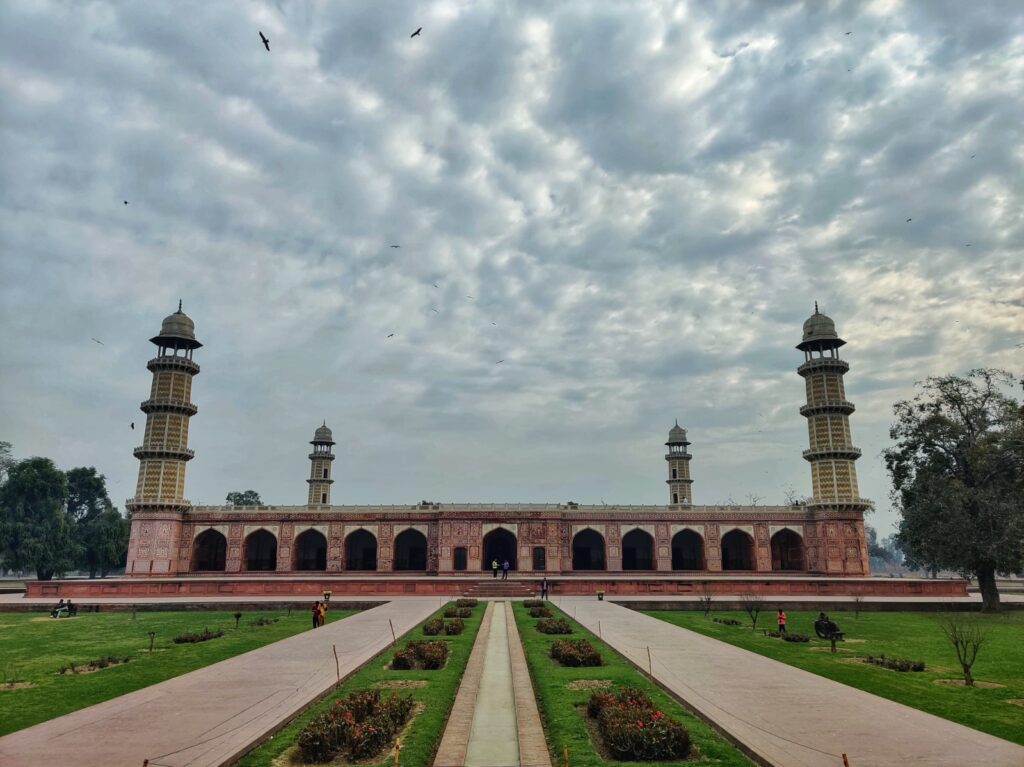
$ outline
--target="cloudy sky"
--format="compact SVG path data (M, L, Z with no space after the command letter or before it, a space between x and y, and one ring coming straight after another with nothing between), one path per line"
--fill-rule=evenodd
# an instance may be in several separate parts
M134 489L141 400L148 394L150 338L181 297L201 339L187 493L194 502L220 502L229 490L255 488L269 503L304 503L311 431L325 418L337 438L334 502L499 501L666 502L664 439L675 418L690 431L695 502L782 502L787 491L810 493L797 341L816 299L844 337L862 494L879 503L872 522L886 533L893 519L882 460L893 403L925 376L990 364L1021 372L1024 299L1024 6L1007 2L489 2L71 3L22 0L0 6L0 206L0 434L19 456L48 455L61 466L94 465L107 476L118 506Z

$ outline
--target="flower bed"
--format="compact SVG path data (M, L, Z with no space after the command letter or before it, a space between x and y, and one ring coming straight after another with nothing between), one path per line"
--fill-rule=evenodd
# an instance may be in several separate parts
M552 634L571 634L572 630L571 626L565 619L559 618L545 618L537 621L536 627L541 633Z
M174 637L173 642L177 644L192 643L197 643L206 641L224 636L224 632L220 630L214 631L210 631L207 627L201 632L197 633L193 632L187 632Z
M279 618L259 617L250 621L248 625L260 627L261 626L271 625L277 623L279 620Z
M866 662L892 670L902 672L921 672L925 671L926 666L923 661L914 661L907 659L888 658L883 654L879 656L867 656L865 659Z
M537 599L528 599L523 601L523 606L529 608L545 606L546 604L543 600Z
M786 641L790 642L805 643L810 642L810 636L795 632L793 633L783 633L776 630L767 630L765 635L775 638L781 638Z
M422 630L425 635L431 636L435 636L441 633L446 628L443 620L439 618L435 618L430 620L429 620L423 624Z
M456 606L462 608L471 608L477 606L478 600L474 598L459 598L456 602Z
M552 617L551 610L545 606L530 607L530 616L533 618L548 618Z
M361 690L338 699L330 710L315 717L298 735L298 750L304 762L311 763L326 763L342 754L349 761L371 758L381 753L390 743L408 719L413 709L414 702L412 696L400 697L393 693L384 699L378 690Z
M416 640L408 643L405 648L394 654L391 666L393 670L408 670L415 669L434 670L442 668L446 663L448 655L448 643L436 639L432 641Z
M462 633L465 626L464 621L460 618L456 618L450 621L449 621L444 624L444 633L447 635L457 635Z
M638 688L624 687L617 694L598 690L593 692L587 706L587 715L595 720L605 747L615 759L627 761L650 761L686 758L690 754L691 744L689 734L682 724L669 718L661 711L655 708L649 697Z
M712 618L713 622L725 625L734 626L738 626L742 625L740 621L732 618L719 618L715 617L717 618Z
M451 607L444 610L444 618L460 618L465 619L470 617L472 613L472 609L467 607L466 608L458 607Z
M551 657L557 661L563 666L577 667L588 666L602 666L602 657L586 639L577 639L575 640L557 640L553 642L550 651Z
M130 658L129 656L118 657L113 655L108 656L83 663L70 662L67 666L63 666L58 669L58 674L63 675L69 672L74 674L83 673L88 673L129 662ZM14 684L9 685L13 688Z

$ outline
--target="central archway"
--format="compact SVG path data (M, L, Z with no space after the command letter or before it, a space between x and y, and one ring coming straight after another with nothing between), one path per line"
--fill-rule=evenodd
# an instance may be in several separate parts
M722 537L721 545L721 554L722 570L754 570L754 542L752 537L744 531L734 529Z
M191 571L224 571L226 564L226 540L223 534L214 529L209 529L197 536L193 545L193 554L191 566Z
M787 529L783 529L774 534L771 539L772 569L784 571L805 571L805 555L802 537L794 531Z
M345 569L357 571L373 571L377 569L377 541L374 535L366 530L360 529L348 534L345 543Z
M414 529L407 529L395 537L393 545L393 569L397 571L406 571L410 570L425 571L427 562L427 539L422 533Z
M654 570L654 542L650 534L640 529L634 529L625 535L622 540L622 567L623 571L638 570Z
M672 570L706 570L703 538L697 533L691 530L681 530L672 539Z
M496 528L485 535L483 539L483 554L480 568L485 571L491 571L492 561L498 561L499 571L506 560L510 563L510 570L517 570L516 554L517 544L516 536L508 530L501 528Z
M579 532L574 536L572 544L572 570L604 570L606 567L604 538L595 530L589 528Z
M271 571L276 570L277 550L277 541L275 536L264 528L250 534L245 541L245 559L247 571Z
M309 529L297 536L294 543L294 569L298 571L321 571L326 570L327 554L327 539L323 534L314 529Z

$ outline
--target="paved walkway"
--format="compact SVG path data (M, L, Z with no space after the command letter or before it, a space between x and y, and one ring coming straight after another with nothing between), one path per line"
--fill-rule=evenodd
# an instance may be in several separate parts
M521 643L510 604L506 602L489 602L434 763L434 767L552 767Z
M697 711L768 764L784 767L842 767L841 753L847 753L851 767L891 767L898 765L953 767L984 764L988 767L1023 767L1024 748L1010 742L827 679L611 603L583 597L564 597L555 602L590 630L601 633L602 639L643 669L648 668L648 647L655 678Z
M390 619L398 636L413 628L437 608L437 599L397 598L388 603L221 662L14 733L0 739L0 767L27 767L31 765L74 765L78 767L140 767L147 758L151 767L218 767L232 762L268 732L275 730L338 681L332 645L337 647L341 677L348 675L392 642Z

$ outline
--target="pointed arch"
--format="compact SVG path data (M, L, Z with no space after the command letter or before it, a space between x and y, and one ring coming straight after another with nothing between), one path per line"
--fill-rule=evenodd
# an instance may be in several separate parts
M193 543L192 557L190 567L191 571L224 571L226 567L226 554L227 544L225 536L217 530L211 528L197 535Z
M654 547L654 538L647 532L639 528L635 528L622 537L622 567L623 571L646 570L655 570Z
M293 546L294 552L293 569L299 571L326 571L327 553L327 539L320 531L311 528L302 532L295 538Z
M672 570L706 570L706 562L705 542L702 536L695 531L689 529L685 529L678 532L673 536L671 544L672 556Z
M355 571L375 571L377 567L377 558L378 546L376 537L370 532L362 527L348 534L345 540L345 569Z
M395 538L393 544L393 570L404 570L425 571L427 563L427 538L423 533L413 528L409 528L398 534Z
M751 535L740 529L733 529L721 538L721 554L722 570L755 570L754 540Z
M245 571L274 571L277 567L277 538L270 532L263 527L247 535L244 543L245 557Z
M483 538L483 555L481 561L481 570L490 571L492 567L492 562L497 561L500 570L505 561L509 562L511 570L517 570L517 538L511 531L500 526L489 531Z
M605 541L604 537L593 528L587 528L578 532L572 539L572 570L606 570Z
M804 543L802 537L790 528L785 528L775 533L771 538L772 569L783 571L802 571L806 569L806 560Z

